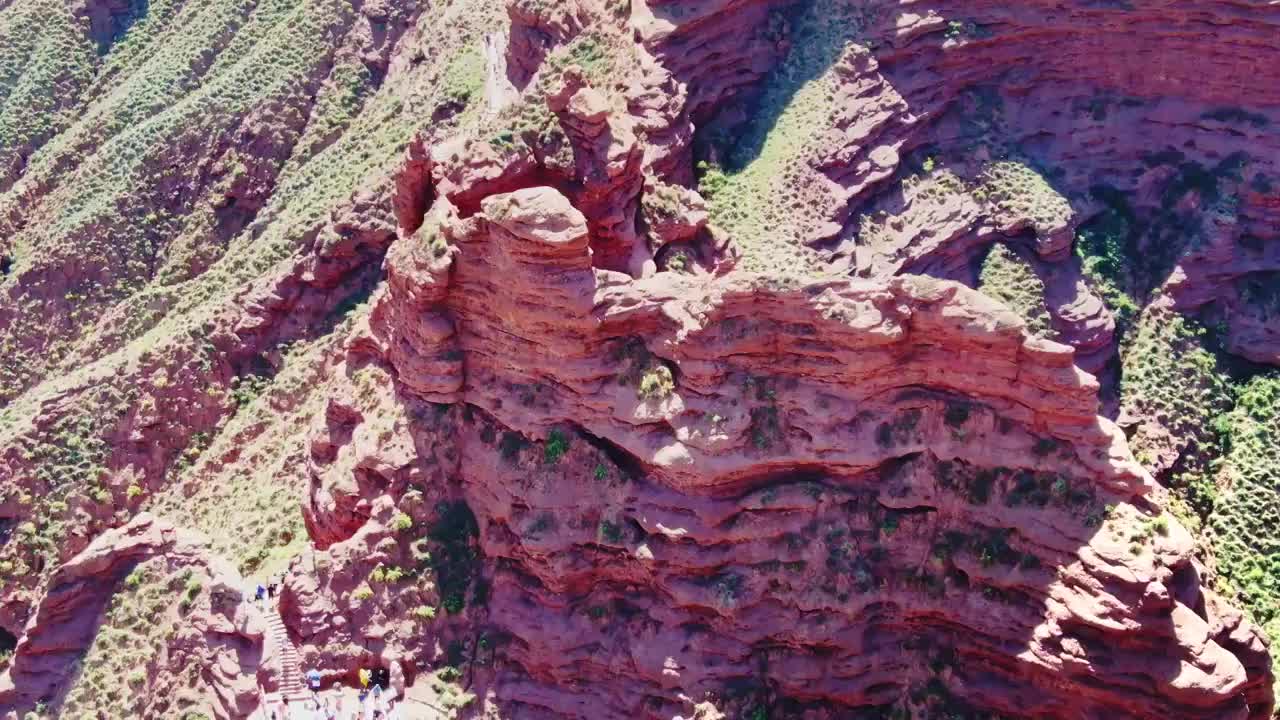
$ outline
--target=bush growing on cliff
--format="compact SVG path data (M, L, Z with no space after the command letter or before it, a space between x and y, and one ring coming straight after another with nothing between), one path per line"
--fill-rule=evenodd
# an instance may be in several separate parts
M140 567L131 572L125 579L125 586L131 589L135 589L139 587L145 578L145 572Z
M750 430L752 444L756 449L761 450L769 448L782 437L782 428L780 424L777 406L770 405L752 409Z
M465 595L455 592L445 596L442 605L449 614L457 614L463 611L466 605Z
M677 250L668 255L665 264L666 269L673 272L680 273L684 272L692 266L693 262L689 253L683 250Z
M890 422L881 423L876 429L876 442L883 447L890 447L899 443L910 442L912 434L923 414L919 408L911 408L900 413Z
M647 370L641 375L637 391L638 396L643 399L661 399L667 397L673 392L675 387L673 374L665 364L658 363Z
M607 71L611 61L610 52L607 39L594 32L587 32L578 37L562 50L558 50L548 57L546 72L557 73L572 65L577 65L588 79L598 78Z
M805 244L832 209L830 196L818 190L812 162L833 115L841 110L836 91L842 58L854 52L854 43L869 25L871 12L854 4L832 0L809 2L792 20L792 42L786 57L765 79L756 112L747 124L732 135L737 143L717 154L715 159L724 161L724 170L712 164L700 168L699 190L710 197L710 221L733 237L742 251L740 267L749 271L767 273L776 278L803 276L823 272L818 255Z
M984 167L981 178L980 197L985 201L995 220L1000 223L1013 223L1023 219L1029 220L1036 232L1042 235L1067 225L1074 213L1069 201L1050 185L1042 174L1026 163L1014 161L998 161Z
M728 178L718 166L713 166L705 161L700 161L697 167L702 172L698 186L699 192L708 199L714 200L715 196L725 188L728 183Z
M561 431L557 429L552 429L549 434L546 442L544 446L544 462L548 464L555 464L567 453L569 446L569 441L566 435Z
M617 524L608 520L603 520L599 523L598 530L598 535L604 541L613 544L621 543L622 537L622 528Z
M1217 504L1214 499L1218 492L1213 459L1225 454L1224 431L1230 429L1225 415L1231 408L1231 390L1217 356L1206 348L1208 334L1197 322L1152 307L1139 318L1129 346L1122 351L1123 373L1119 387L1121 412L1137 420L1129 443L1140 463L1175 489L1188 510L1178 514L1193 527L1208 518Z
M393 518L391 524L392 529L396 532L402 533L410 530L413 526L413 521L410 516L402 512L397 512Z
M202 583L199 578L193 576L186 579L184 587L184 594L180 604L180 609L184 611L190 608L203 589Z
M728 608L736 605L744 588L745 582L743 576L733 573L726 573L721 575L714 581L713 586L714 591L721 604Z

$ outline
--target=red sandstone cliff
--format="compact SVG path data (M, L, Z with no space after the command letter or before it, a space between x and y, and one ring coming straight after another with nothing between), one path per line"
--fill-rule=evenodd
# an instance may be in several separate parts
M1188 514L1199 471L1222 498L1254 481L1236 443L1211 444L1205 429L1238 402L1228 386L1274 375L1277 331L1280 7L1241 0L1092 2L606 1L74 3L0 0L0 459L0 626L16 645L0 679L0 711L68 715L249 717L281 671L241 590L267 573L286 572L280 614L305 663L339 685L370 665L402 673L410 697L462 717L839 717L1270 718L1273 547L1256 526L1231 539L1228 505ZM105 659L120 636L148 672L112 683ZM1266 414L1249 405L1261 454L1280 441ZM1275 491L1240 501L1266 524Z

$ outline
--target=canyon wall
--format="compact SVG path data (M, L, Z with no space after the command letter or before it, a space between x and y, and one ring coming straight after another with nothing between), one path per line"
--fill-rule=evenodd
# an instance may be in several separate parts
M710 0L106 2L0 0L0 640L14 639L0 678L0 713L77 717L249 717L282 670L242 589L282 572L281 617L304 662L330 685L356 682L358 668L387 667L410 698L457 717L845 718L849 717L1270 718L1274 707L1268 635L1280 630L1280 549L1270 530L1280 511L1273 466L1280 443L1280 134L1280 6L1259 0L950 2Z

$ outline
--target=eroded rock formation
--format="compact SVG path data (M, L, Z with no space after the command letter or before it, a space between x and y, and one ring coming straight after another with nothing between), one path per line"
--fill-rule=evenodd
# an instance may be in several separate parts
M134 709L142 716L159 716L166 711L204 712L219 717L244 716L259 703L255 678L262 655L265 626L259 612L247 602L241 577L223 561L209 559L206 541L143 512L125 526L102 533L90 546L54 571L37 614L28 623L15 650L12 663L0 686L0 706L11 708L48 703L51 697L60 701L72 676L84 672L77 661L93 645L100 618L112 597L126 582L136 589L144 575L135 573L140 565L157 565L181 580L184 597L175 609L164 603L162 612L139 620L169 630L163 648L146 668L131 667L130 672L148 672L158 692Z
M585 221L563 196L546 187L489 197L475 217L437 220L450 249L388 255L392 286L374 304L376 359L365 340L354 343L347 363L386 362L397 381L377 412L343 410L335 400L318 435L314 522L343 537L324 560L339 567L324 604L305 571L289 578L314 654L342 668L331 647L334 630L355 647L372 641L394 656L420 651L423 640L411 624L389 634L379 599L366 599L336 627L330 619L362 581L351 565L412 566L416 559L389 546L394 502L404 500L414 527L430 528L432 504L463 499L475 514L480 551L495 563L482 615L506 642L485 676L501 706L571 716L649 706L654 717L692 708L645 698L700 697L743 680L742 667L771 668L755 691L805 705L875 706L935 681L948 688L951 702L1017 715L1225 717L1269 704L1268 661L1264 643L1200 585L1186 532L1160 512L1160 494L1129 456L1120 432L1095 414L1097 384L1071 364L1071 348L1028 336L1016 315L954 283L911 277L886 282L835 280L792 288L763 278L659 275L638 281L591 267ZM455 449L415 464L406 452L448 441ZM379 496L363 511L330 498ZM432 410L422 401L467 403L467 412ZM449 366L422 356L424 349L466 358ZM399 413L391 437L377 429Z
M158 3L9 1L0 12L0 350L0 626L18 640L0 681L2 712L246 718L277 685L280 658L264 654L262 619L241 601L242 578L286 572L279 610L306 663L332 684L356 683L358 668L386 668L398 693L459 717L844 717L1269 718L1274 704L1267 632L1280 631L1280 549L1260 530L1280 509L1263 457L1280 444L1271 401L1277 342L1277 7L1243 0L994 3L815 0L354 2ZM149 671L107 686L119 637ZM19 32L40 25L57 41L36 47ZM138 630L144 612L173 635Z

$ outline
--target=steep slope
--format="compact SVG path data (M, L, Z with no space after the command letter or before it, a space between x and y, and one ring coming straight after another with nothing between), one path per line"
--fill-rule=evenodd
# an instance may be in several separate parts
M1270 717L1273 673L1265 636L1280 604L1268 523L1278 498L1265 460L1280 450L1274 399L1276 312L1280 7L1257 0L990 3L869 0L508 0L239 0L127 2L0 0L0 626L16 647L0 681L0 711L36 714L247 717L281 669L262 643L264 623L233 588L285 570L282 618L305 663L333 682L354 682L357 667L385 667L419 701L467 717ZM115 672L117 643L147 675ZM142 630L134 601L162 620Z

